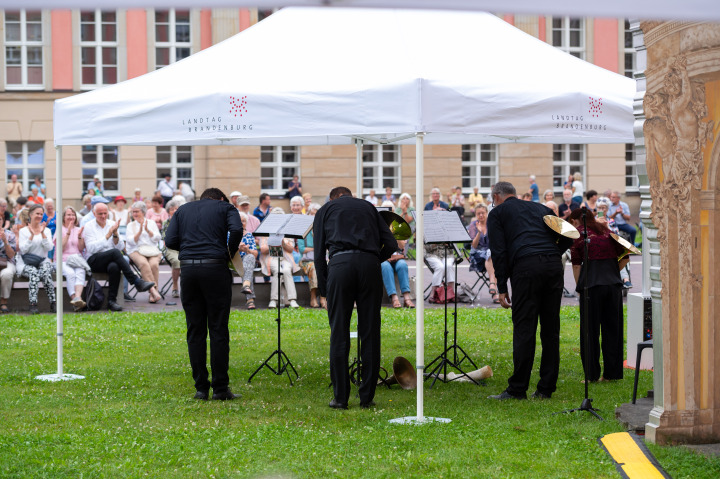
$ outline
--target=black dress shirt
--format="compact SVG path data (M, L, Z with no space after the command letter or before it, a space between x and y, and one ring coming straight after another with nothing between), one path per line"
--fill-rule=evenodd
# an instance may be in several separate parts
M518 259L534 255L560 255L571 246L572 240L558 235L545 225L543 219L544 215L555 215L551 209L539 203L523 201L511 196L502 203L491 210L488 216L488 228L491 256L497 280L498 293L508 293L507 282L513 270L513 266Z
M171 219L165 235L165 243L168 248L178 250L180 260L195 259L228 259L228 251L237 252L243 233L242 224L236 209L227 202L210 199L202 199L181 205Z
M313 226L314 245L315 249L315 268L321 297L326 297L327 270L326 249L331 259L337 252L356 250L363 251L374 255L382 262L389 258L398 248L397 242L374 206L365 200L348 196L343 196L327 203L316 213Z

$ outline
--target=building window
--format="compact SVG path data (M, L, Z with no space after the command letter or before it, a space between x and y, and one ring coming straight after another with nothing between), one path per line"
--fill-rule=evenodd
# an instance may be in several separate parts
M191 52L191 35L190 10L169 9L171 10L155 10L155 37L156 69L158 69L190 56Z
M580 59L585 59L585 26L584 19L579 18L561 17L552 17L552 45Z
M363 189L363 193L367 194L372 188L378 192L383 192L386 187L392 188L394 194L399 193L400 179L400 151L398 145L374 145L363 145L362 159Z
M633 46L633 34L628 20L624 20L624 75L627 77L632 78L636 69L636 52Z
M5 11L4 29L5 33L5 83L7 89L43 89L43 46L42 15L41 11L32 11L20 10L18 11Z
M634 144L630 143L625 144L625 180L626 192L639 192L639 180L637 170L637 164Z
M18 180L22 185L23 191L23 195L28 195L30 190L30 186L37 175L44 181L44 142L6 142L6 178L8 182L13 174L17 175Z
M586 146L581 144L553 144L553 188L556 193L562 193L565 183L569 181L569 176L579 171L583 177L583 185L589 184L585 176L586 150Z
M166 174L170 174L176 188L179 188L179 183L182 182L187 184L194 189L194 172L193 153L192 146L158 146L156 149L156 163L157 173L156 184L163 180Z
M85 89L95 88L102 85L114 84L118 82L117 37L117 16L115 11L107 11L96 10L92 11L81 11L80 16L81 77L81 87Z
M115 195L119 194L119 158L117 146L106 146L84 145L82 148L82 184L84 189L86 189L83 193L87 193L87 188L88 184L93 181L96 174L102 182L102 187L105 195Z
M480 192L486 194L490 193L492 187L498 180L498 172L497 145L493 144L464 144L461 149L462 171L462 185L463 192L467 194L472 193L474 187L478 187Z
M293 146L262 146L260 155L261 167L261 191L273 195L283 195L287 190L288 184L292 179L294 175L299 175L299 147Z

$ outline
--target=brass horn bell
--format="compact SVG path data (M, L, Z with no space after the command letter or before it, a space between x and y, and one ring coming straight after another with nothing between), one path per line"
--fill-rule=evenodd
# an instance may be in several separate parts
M405 357L397 356L393 362L393 375L385 380L384 383L388 386L396 383L400 385L401 388L406 390L411 389L415 389L417 385L417 374L415 369L409 361Z
M399 215L391 211L383 210L384 211L379 211L379 213L388 226L391 232L396 240L407 240L412 236L413 232L409 224Z

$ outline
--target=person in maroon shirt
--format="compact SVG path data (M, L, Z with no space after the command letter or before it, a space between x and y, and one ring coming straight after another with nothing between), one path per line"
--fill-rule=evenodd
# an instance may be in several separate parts
M624 248L610 236L610 231L605 223L596 222L594 212L583 208L579 208L570 213L569 220L582 234L571 246L571 258L575 280L577 285L576 290L580 295L581 334L580 332L581 359L586 368L588 381L618 380L623 378L623 323L622 282L619 271L622 266L618 264L618 257L624 252ZM584 237L583 216L586 212L586 218L588 242L588 263L584 264ZM589 296L588 319L585 318L584 304L585 286ZM601 377L600 352L602 348L604 370ZM588 333L588 351L586 351L584 339ZM602 347L598 340L602 329Z

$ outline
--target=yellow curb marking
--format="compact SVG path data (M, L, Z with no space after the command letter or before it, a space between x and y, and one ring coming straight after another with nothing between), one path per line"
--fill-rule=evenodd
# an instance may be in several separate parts
M660 479L664 479L665 477L644 453L627 432L618 433L608 434L601 438L602 443L610 455L621 467L629 479L652 479L656 478Z

